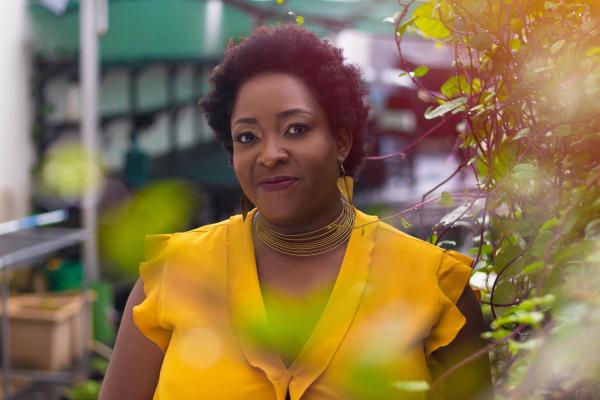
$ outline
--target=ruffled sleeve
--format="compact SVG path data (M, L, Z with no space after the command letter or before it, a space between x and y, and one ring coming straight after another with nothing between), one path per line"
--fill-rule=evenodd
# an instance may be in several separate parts
M447 345L452 342L460 330L464 326L466 319L455 304L457 302L468 283L471 273L471 266L473 261L471 258L451 250L445 250L442 257L437 273L438 286L440 290L439 305L439 316L437 322L432 329L425 342L425 346L426 356L429 357L431 353L439 348Z
M165 352L169 343L171 336L171 330L162 322L160 308L161 304L162 282L167 246L171 235L151 235L146 237L145 242L145 250L146 260L140 264L139 273L144 285L144 290L146 297L144 301L133 308L133 316L134 322L137 327L144 335L155 343Z

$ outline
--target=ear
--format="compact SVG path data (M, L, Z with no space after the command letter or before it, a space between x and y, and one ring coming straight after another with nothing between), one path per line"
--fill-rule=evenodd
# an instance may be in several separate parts
M336 136L336 142L338 157L344 159L346 159L351 149L353 141L352 136L347 130L343 129L338 132Z

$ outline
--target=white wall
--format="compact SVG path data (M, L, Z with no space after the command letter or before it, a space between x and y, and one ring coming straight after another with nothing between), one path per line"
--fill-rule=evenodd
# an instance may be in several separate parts
M4 22L0 25L0 222L25 215L29 212L31 183L30 171L33 155L31 144L30 63L30 50L28 46L28 26L25 0L2 0L0 4L0 13Z

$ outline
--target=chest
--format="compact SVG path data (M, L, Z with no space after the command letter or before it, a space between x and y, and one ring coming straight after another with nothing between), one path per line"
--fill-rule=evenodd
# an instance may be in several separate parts
M269 323L273 342L286 365L290 365L301 351L318 321L329 299L343 260L343 252L338 251L316 258L286 258L280 255L257 250L256 259L257 273L264 307Z
M316 257L291 257L280 254L260 246L256 252L256 269L260 286L266 290L300 298L308 295L312 292L331 289L339 273L344 256L345 245L330 253Z

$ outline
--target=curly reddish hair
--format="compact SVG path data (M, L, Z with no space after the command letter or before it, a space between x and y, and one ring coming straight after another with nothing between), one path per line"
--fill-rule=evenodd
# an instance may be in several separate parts
M369 108L365 100L367 90L361 79L359 67L344 62L342 50L311 32L294 24L285 24L272 27L257 27L250 36L243 39L237 44L230 40L221 63L213 69L210 79L211 89L200 101L200 106L204 113L211 128L215 131L217 140L233 155L233 146L230 127L232 112L239 88L249 79L263 72L284 72L300 79L310 88L319 104L326 113L331 131L335 133L345 130L352 136L353 145L343 165L347 175L356 176L366 152L366 130Z

